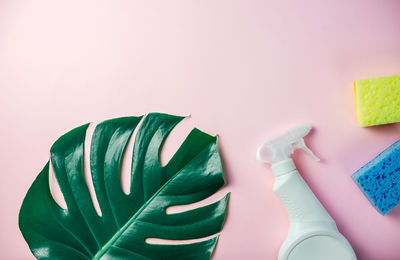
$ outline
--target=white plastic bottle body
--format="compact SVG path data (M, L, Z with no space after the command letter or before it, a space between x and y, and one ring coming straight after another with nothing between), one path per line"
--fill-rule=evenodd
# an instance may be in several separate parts
M289 216L291 225L293 223L325 222L330 223L336 226L334 221L321 204L309 187L302 178L297 170L295 170L286 174L276 177L273 188L274 193L278 196L285 208Z
M332 256L334 260L336 255L341 257L335 259L356 259L354 252L348 242L338 230L335 222L319 201L296 169L292 159L282 162L277 166L273 167L275 178L273 189L274 193L278 196L285 208L289 216L290 222L289 234L280 249L278 259L281 260L303 259L307 260L316 259L320 256L326 254ZM334 246L336 248L334 252L328 252L336 242ZM325 245L328 250L322 249ZM313 258L313 255L318 255L317 258ZM296 247L296 251L291 251ZM306 240L311 242L304 243Z
M309 125L305 124L296 127L282 135L273 139L266 140L257 150L256 155L257 160L271 164L272 170L275 176L275 180L273 190L280 199L286 209L290 219L290 226L288 235L280 249L278 259L281 260L353 260L357 259L353 249L347 240L338 230L334 221L299 174L293 161L290 157L298 148L304 151L316 161L320 161L318 157L305 145L304 138L313 128Z

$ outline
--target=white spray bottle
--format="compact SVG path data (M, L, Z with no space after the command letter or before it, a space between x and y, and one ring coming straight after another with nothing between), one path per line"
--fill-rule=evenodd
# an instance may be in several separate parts
M311 131L311 126L307 125L301 125L279 137L266 141L258 148L256 156L259 161L270 163L275 179L273 190L285 207L289 216L290 222L290 229L287 237L280 249L278 259L281 260L352 260L357 259L355 254L351 246L344 236L338 230L336 224L305 182L297 170L293 161L290 157L296 149L302 149L315 160L320 161L305 144L303 138Z

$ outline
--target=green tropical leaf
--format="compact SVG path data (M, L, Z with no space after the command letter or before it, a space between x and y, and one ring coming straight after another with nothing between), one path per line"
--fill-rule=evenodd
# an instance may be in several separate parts
M167 214L166 210L169 206L190 204L203 200L218 191L224 184L221 163L215 137L206 134L197 129L193 129L166 166L160 166L159 155L164 141L172 129L184 118L165 114L153 113L144 117L127 117L108 120L97 125L93 134L90 150L90 164L93 185L101 212L101 216L96 212L84 175L84 145L88 124L76 128L59 138L51 148L51 161L57 181L68 209L63 209L54 200L49 189L49 161L36 178L26 195L19 213L19 227L33 254L39 259L196 259L210 259L217 242L218 235L200 242L181 244L148 244L146 238L157 238L171 240L187 240L208 237L220 232L224 221L228 195L213 204L175 214ZM120 179L121 160L131 135L142 119L143 121L136 134L133 150L130 193L128 195L123 192Z

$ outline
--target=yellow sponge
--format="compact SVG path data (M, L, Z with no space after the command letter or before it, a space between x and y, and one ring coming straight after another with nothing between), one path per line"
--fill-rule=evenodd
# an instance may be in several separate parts
M396 75L371 79L358 80L354 82L354 87L356 104L358 124L363 127L368 126L400 122L400 74Z

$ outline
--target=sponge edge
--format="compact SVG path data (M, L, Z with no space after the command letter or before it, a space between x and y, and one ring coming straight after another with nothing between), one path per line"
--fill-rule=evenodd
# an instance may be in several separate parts
M374 207L383 215L387 213L392 209L399 204L400 200L400 140L399 140L377 156L352 175L352 178Z
M358 80L354 82L355 102L356 103L357 117L358 124L362 127L376 125L400 122L400 74L396 75L371 79Z

